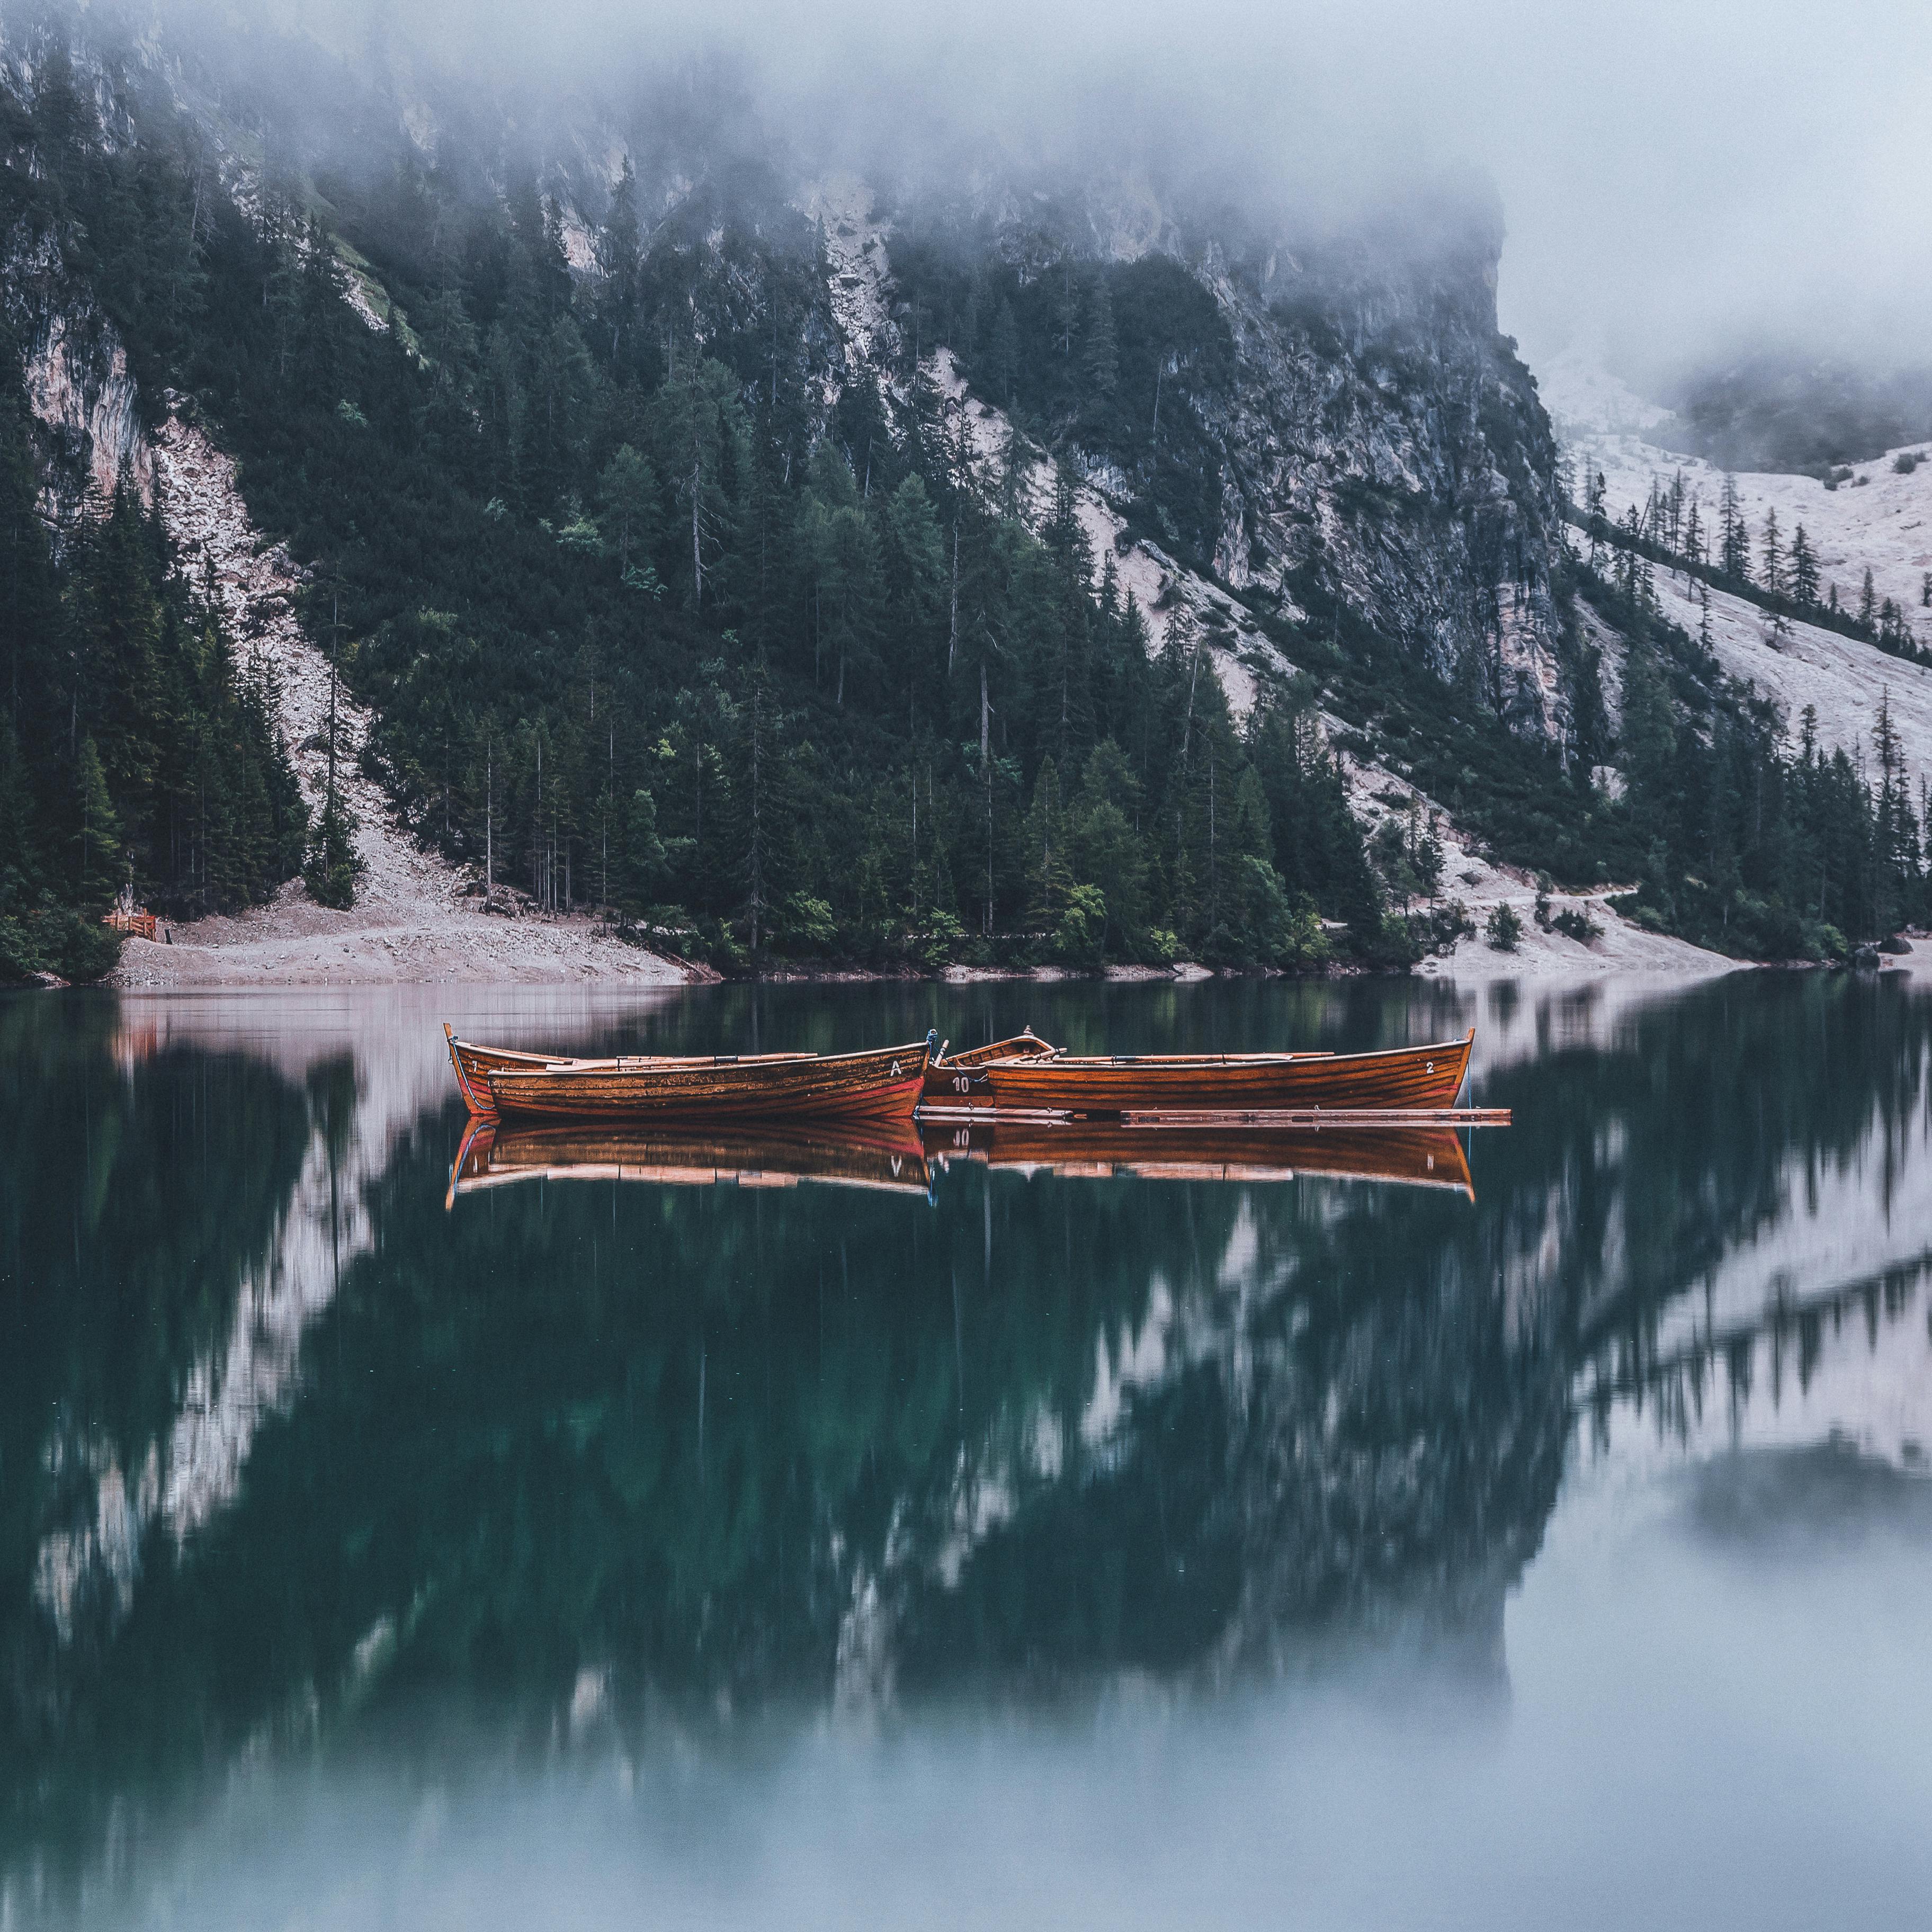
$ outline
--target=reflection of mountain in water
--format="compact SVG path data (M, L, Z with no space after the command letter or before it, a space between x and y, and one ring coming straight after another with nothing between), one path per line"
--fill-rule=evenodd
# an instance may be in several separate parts
M5 1468L42 1472L9 1492L0 1560L5 1804L43 1837L64 1816L81 1841L112 1792L256 1741L328 1738L368 1708L425 1690L483 1691L539 1728L604 1694L706 1716L776 1698L880 1703L974 1685L1028 1695L1143 1671L1197 1685L1368 1648L1498 1680L1503 1601L1541 1538L1580 1410L1648 1443L1698 1374L1722 1410L1745 1328L1754 1358L1744 1408L1826 1385L1858 1336L1925 1340L1918 1215L1925 1006L1884 988L1759 977L1624 1010L1592 1042L1492 1064L1479 1098L1515 1108L1516 1127L1480 1142L1475 1202L1455 1190L1305 1179L1274 1185L996 1171L950 1156L932 1191L644 1184L532 1178L445 1202L458 1114L385 1071L386 1038L311 1074L243 1052L113 1052L112 1023L18 1040L7 1064L21 1183L7 1199L12 1304L34 1346L8 1357ZM1814 1235L1855 1214L1863 1274L1820 1279ZM1775 1280L1788 1312L1751 1329L1753 1295ZM1904 1425L1871 1443L1907 1465Z
M1590 1420L1586 1444L1592 1456L1634 1462L1701 1456L1714 1451L1841 1442L1904 1470L1924 1469L1932 1438L1932 1120L1926 1106L1926 1001L1900 992L1826 982L1780 1001L1760 995L1726 1022L1743 1032L1738 1065L1712 1071L1716 1100L1701 1112L1714 1150L1695 1174L1705 1186L1726 1147L1742 1154L1730 1188L1739 1206L1720 1244L1687 1244L1683 1262L1668 1276L1647 1269L1587 1301L1579 1398ZM1728 1134L1710 1117L1720 1108L1732 1117Z

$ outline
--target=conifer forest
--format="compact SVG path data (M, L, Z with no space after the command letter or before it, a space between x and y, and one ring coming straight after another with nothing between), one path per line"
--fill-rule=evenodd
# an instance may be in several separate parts
M1618 884L1638 922L1748 957L1832 958L1924 914L1924 811L1882 715L1862 764L1723 676L1707 644L1658 612L1652 571L1697 572L1898 653L1916 653L1896 611L1827 611L1802 532L1685 531L1664 503L1641 527L1610 527L1588 478L1578 494L1492 316L1476 332L1507 380L1467 430L1520 496L1576 524L1540 566L1474 523L1449 535L1472 556L1492 542L1502 593L1546 614L1562 716L1528 730L1501 673L1502 601L1464 642L1419 650L1372 595L1352 594L1318 526L1268 583L1228 574L1228 446L1245 341L1203 278L1171 256L1016 256L970 221L901 211L893 342L838 382L824 230L761 159L717 164L666 212L623 161L574 250L554 188L458 138L351 170L322 154L229 194L203 128L139 77L82 75L58 48L0 91L0 222L14 262L48 261L122 345L142 411L181 410L233 455L252 519L302 566L302 622L376 720L362 758L417 840L542 909L596 908L631 932L734 971L810 962L926 971L950 962L1402 967L1468 930L1429 811L1366 834L1352 808L1342 760L1381 754L1498 859L1569 887ZM333 794L313 812L294 777L273 673L186 568L133 480L61 490L62 452L34 416L18 304L0 346L5 704L0 721L0 946L7 964L89 976L112 957L98 918L120 896L179 920L256 905L298 874L326 904L354 898L353 820ZM1138 520L1274 648L1245 710L1230 704L1212 627L1185 610L1157 628L1081 514L1078 486L1096 472L1125 480ZM1269 311L1296 354L1414 389L1426 362L1356 344L1313 299ZM1435 542L1459 512L1378 484L1335 500L1357 538ZM1615 729L1583 608L1628 641ZM991 460L974 447L948 368L1010 425Z

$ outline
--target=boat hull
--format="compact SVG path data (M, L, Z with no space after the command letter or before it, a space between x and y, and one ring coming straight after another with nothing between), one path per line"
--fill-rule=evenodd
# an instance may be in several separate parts
M539 1069L492 1071L485 1076L493 1110L500 1118L590 1120L662 1118L763 1120L814 1116L874 1120L909 1117L921 1094L928 1054L926 1041L911 1045L836 1056L718 1057L712 1060L580 1061Z
M986 1090L995 1110L1106 1118L1128 1114L1240 1114L1335 1108L1415 1112L1450 1108L1462 1085L1473 1046L1473 1029L1464 1040L1365 1054L1262 1056L1186 1056L994 1061L985 1069Z
M481 1046L457 1038L446 1023L445 1030L459 1089L472 1114L488 1118L494 1110L487 1082L492 1071L537 1070L559 1063L558 1057Z

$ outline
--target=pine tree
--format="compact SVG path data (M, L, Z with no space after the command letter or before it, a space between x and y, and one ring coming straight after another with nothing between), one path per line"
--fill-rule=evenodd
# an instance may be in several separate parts
M1819 580L1817 563L1802 521L1795 526L1790 554L1790 591L1792 602L1801 609L1810 609L1816 604Z
M1876 634L1876 596L1871 567L1868 566L1864 570L1856 622L1861 628L1869 634Z
M1088 296L1086 332L1082 350L1090 416L1096 422L1104 421L1109 412L1118 382L1118 352L1112 302L1105 274L1096 274Z
M1735 477L1727 472L1724 474L1720 508L1720 569L1725 578L1746 585L1750 581L1749 530L1742 512Z
M1020 348L1017 320L1010 302L1003 297L994 318L986 356L992 392L1009 412L1012 409L1020 361Z
M76 771L77 790L74 897L78 905L90 911L103 910L112 902L123 880L120 824L110 798L106 772L92 736L80 743Z
M1774 507L1767 509L1762 530L1761 546L1762 584L1765 590L1774 601L1784 595L1785 561L1780 532Z
M1028 884L1030 895L1028 917L1050 931L1057 923L1072 885L1066 820L1055 763L1050 756L1042 762L1026 826Z

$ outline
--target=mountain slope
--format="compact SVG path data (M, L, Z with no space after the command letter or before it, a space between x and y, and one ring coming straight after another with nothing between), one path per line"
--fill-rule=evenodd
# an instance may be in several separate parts
M387 825L556 914L607 907L734 966L828 957L886 966L1196 958L1239 967L1400 962L1452 941L1454 912L1402 916L1459 889L1510 891L1540 869L1577 888L1694 866L1686 770L1657 825L1591 778L1620 761L1602 687L1620 676L1572 596L1549 423L1493 309L1499 220L1481 196L1432 189L1350 232L1315 234L1292 208L1230 212L1104 167L1072 182L995 164L958 180L859 182L813 173L728 86L693 72L568 98L490 100L434 75L320 62L294 42L250 70L152 40L115 47L91 25L9 46L7 285L52 291L15 329L24 438L42 498L46 608L100 614L79 638L51 614L20 625L17 754L38 903L104 884L63 870L88 840L82 741L135 714L118 605L76 589L116 449L145 460L171 390L235 471L230 554L284 545L290 562L260 606L196 563L166 519L140 537L169 608L274 712L278 678L327 639L357 704L334 796L356 793L366 841ZM106 782L134 891L183 915L262 898L264 880L218 894L182 873L176 831L194 796L156 776L223 752L135 731ZM1694 763L1720 694L1688 657L1673 694ZM116 514L130 547L147 484L132 469ZM94 384L70 349L93 316ZM317 830L307 869L340 883ZM317 776L310 722L287 754Z

